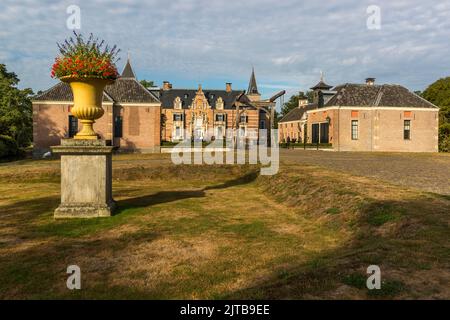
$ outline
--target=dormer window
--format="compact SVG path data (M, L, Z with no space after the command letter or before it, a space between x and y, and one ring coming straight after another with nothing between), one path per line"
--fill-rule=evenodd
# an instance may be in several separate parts
M182 102L180 98L181 97L176 97L174 101L174 108L177 109L182 109Z
M190 96L187 94L188 93L184 94L184 99L186 99Z
M224 106L224 103L222 98L220 96L216 101L216 109L221 110L223 110Z

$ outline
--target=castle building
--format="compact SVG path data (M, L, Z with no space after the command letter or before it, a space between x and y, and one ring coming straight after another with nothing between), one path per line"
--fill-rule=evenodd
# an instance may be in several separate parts
M201 85L196 89L175 89L170 82L164 81L162 88L146 88L138 81L128 58L120 78L104 89L103 100L104 116L96 121L94 128L101 138L107 140L121 151L144 152L159 152L161 144L166 141L175 142L187 139L207 141L224 138L228 129L234 129L235 135L251 143L259 139L259 129L270 129L270 110L275 107L275 102L262 99L257 87L255 74L253 69L247 91L233 89L231 83L226 83L223 90L203 89ZM70 112L73 105L73 95L68 83L61 82L33 98L33 127L34 155L39 156L49 150L50 146L60 144L60 139L73 137L80 130L78 120Z

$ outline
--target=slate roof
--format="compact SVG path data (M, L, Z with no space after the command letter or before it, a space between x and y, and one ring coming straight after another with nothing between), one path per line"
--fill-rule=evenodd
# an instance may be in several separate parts
M121 78L132 78L136 79L136 77L134 72L131 66L130 59L127 59L127 62L122 72Z
M73 101L73 95L69 83L60 82L55 85L49 89L36 96L31 100L36 101L52 101L59 102L57 101L65 102L69 102ZM112 102L114 101L105 91L103 97L103 102Z
M248 88L247 93L248 94L259 94L257 86L256 79L254 71L254 68L252 68L252 73L250 79Z
M309 89L316 90L328 90L332 88L333 87L327 84L322 80L320 80L319 83L318 83L314 86Z
M403 86L386 84L380 85L354 84L347 83L336 87L333 90L338 92L325 104L324 107L337 106L368 106L391 107L426 108L438 108L437 106L415 94Z
M129 57L120 77L111 85L106 86L103 97L103 102L130 103L159 103L158 98L137 81L135 74L131 66ZM34 97L32 101L73 101L73 95L69 84L61 82L46 91Z
M302 117L306 111L312 110L317 108L317 104L315 104L311 103L301 107L297 107L293 109L289 112L280 120L279 119L279 123L285 122L300 121Z
M158 99L153 95L135 79L131 78L118 78L114 84L106 86L104 93L103 102L132 103L159 103ZM73 101L73 95L69 84L61 82L34 98L33 101Z
M198 89L172 89L168 90L162 90L160 95L160 99L162 104L162 108L168 109L172 109L174 106L174 101L176 97L180 97L182 104L182 109L188 109L189 105L191 105L194 97L196 96ZM233 90L230 93L225 90L209 90L203 89L203 93L208 100L209 105L213 108L215 108L216 102L219 97L222 97L224 104L224 109L233 109L237 97L245 91Z

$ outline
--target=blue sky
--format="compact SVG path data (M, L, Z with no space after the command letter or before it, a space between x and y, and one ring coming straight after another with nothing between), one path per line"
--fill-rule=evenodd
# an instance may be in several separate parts
M337 1L249 0L242 1L192 0L159 1L119 0L60 1L40 0L0 0L0 62L19 75L22 87L31 87L34 91L46 89L56 82L50 76L50 67L57 52L56 41L62 42L72 32L66 28L67 7L74 4L81 8L81 33L92 33L123 49L118 68L122 69L129 49L134 69L139 79L153 80L160 86L163 80L171 81L174 87L195 88L200 83L206 88L225 88L225 82L233 82L233 88L246 89L253 64L260 90L265 98L284 88L290 94L307 89L316 83L322 69L327 83L334 85L347 82L361 83L367 77L376 77L378 83L396 83L404 85L413 90L422 90L437 79L450 75L450 1L423 1L409 0L381 1L341 0ZM366 23L369 16L366 11L369 5L378 5L381 10L381 30L368 30Z

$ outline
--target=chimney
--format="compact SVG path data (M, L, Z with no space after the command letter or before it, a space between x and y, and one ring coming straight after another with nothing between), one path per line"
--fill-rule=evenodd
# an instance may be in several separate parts
M166 91L171 89L171 85L169 81L163 81L163 90L164 90Z
M366 78L366 84L370 86L373 86L375 83L376 78Z
M301 108L305 107L308 103L308 99L299 99L298 104L299 107Z
M231 92L232 90L232 83L226 83L226 92Z

